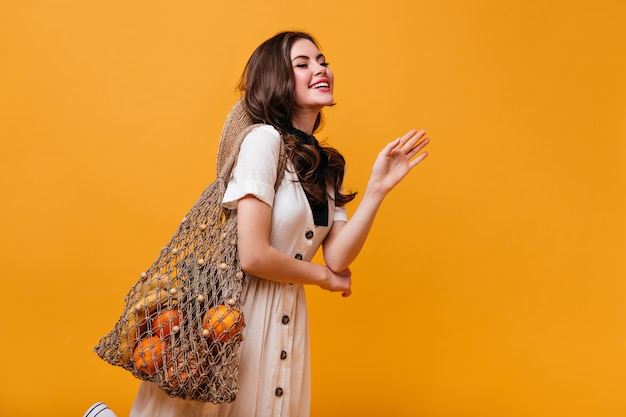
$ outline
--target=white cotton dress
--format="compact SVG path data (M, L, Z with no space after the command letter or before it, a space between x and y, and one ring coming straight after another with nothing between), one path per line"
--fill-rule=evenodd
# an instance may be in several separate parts
M142 382L130 413L131 417L307 417L310 413L310 356L308 322L304 286L297 284L287 284L251 277L244 288L243 314L246 320L241 355L237 399L232 403L218 405L168 397L155 383ZM303 261L310 261L326 236L331 227L315 226L307 198L289 162L279 189L274 190L281 138L279 133L272 126L262 126L251 131L244 140L223 201L226 207L235 209L240 198L252 194L272 207L272 218L270 244L278 250ZM335 208L331 197L329 201L329 220L334 221L347 221L346 208Z

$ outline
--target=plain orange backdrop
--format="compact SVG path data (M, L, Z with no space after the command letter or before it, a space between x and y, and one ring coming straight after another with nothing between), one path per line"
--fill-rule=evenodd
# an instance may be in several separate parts
M0 416L80 416L93 401L106 401L120 417L127 415L139 383L123 370L103 363L91 350L120 314L125 293L150 263L213 175L217 141L224 117L237 96L234 86L253 47L280 30L303 29L316 35L336 74L336 106L326 111L326 125L318 137L341 149L348 161L347 186L362 192L375 155L386 142L414 127L427 129L432 139L429 158L387 198L360 258L353 264L354 295L346 300L317 288L308 289L312 336L313 386L312 417L378 416L463 417L617 417L626 415L626 163L626 101L625 6L623 1L424 1L420 0L287 2L144 1L0 0L0 151L2 291Z

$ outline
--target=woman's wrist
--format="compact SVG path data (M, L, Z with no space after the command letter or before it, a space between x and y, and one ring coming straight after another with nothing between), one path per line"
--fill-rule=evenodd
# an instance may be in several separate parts
M331 277L330 270L327 266L316 264L318 267L319 273L319 277L317 283L318 286L323 289L328 289L330 282Z
M390 190L382 185L380 182L374 181L371 180L365 188L363 196L362 201L368 201L378 206L380 205Z

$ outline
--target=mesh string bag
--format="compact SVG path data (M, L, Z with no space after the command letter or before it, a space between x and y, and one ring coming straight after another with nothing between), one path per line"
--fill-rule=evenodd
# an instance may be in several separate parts
M242 98L234 105L227 118L221 133L217 162L217 178L205 190L181 222L170 240L162 249L158 257L131 288L126 296L124 310L111 331L102 338L94 350L106 362L126 369L139 379L156 383L170 396L206 402L220 403L233 402L237 393L238 356L243 338L242 331L245 325L245 318L241 312L241 296L246 275L241 269L237 252L237 211L222 207L222 199L242 142L248 132L259 125L251 123ZM281 142L276 188L281 183L286 161L284 146Z

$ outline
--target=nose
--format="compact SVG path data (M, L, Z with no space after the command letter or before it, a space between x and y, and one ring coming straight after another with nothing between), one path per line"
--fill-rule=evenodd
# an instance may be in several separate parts
M323 75L326 73L326 67L318 64L317 69L316 67L315 74L316 76Z

